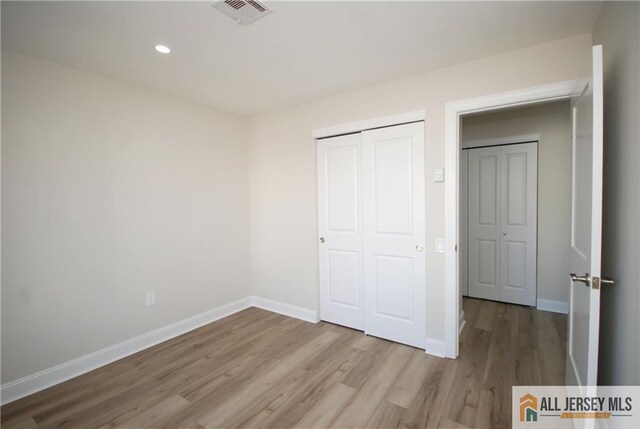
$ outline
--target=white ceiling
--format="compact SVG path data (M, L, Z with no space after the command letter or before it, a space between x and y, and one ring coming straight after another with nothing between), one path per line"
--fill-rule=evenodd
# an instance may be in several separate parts
M207 2L2 2L2 47L14 50L208 104L227 111L250 114L305 102L331 94L384 82L502 52L591 31L600 9L601 2L274 2L267 2L275 12L247 27L240 26L211 7ZM167 44L174 51L168 56L155 53L154 44Z

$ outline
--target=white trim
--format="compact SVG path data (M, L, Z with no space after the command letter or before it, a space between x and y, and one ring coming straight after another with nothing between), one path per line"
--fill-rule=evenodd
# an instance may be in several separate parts
M534 104L568 98L576 94L576 91L579 86L579 80L575 79L550 84L483 96L470 99L460 100L446 103L446 110L453 109L460 114L476 113L504 108L510 108L518 106Z
M572 80L524 89L446 103L445 108L445 169L447 176L445 183L445 203L444 207L445 231L445 294L444 298L445 312L445 357L456 358L458 354L459 319L458 314L459 299L458 254L456 250L459 235L458 184L460 144L460 116L465 114L521 105L532 104L552 100L568 98L573 95L578 86L576 80Z
M75 359L8 383L1 385L1 401L3 405L88 372L183 334L250 307L252 303L251 297L247 297L174 323Z
M1 404L6 404L96 369L173 338L253 306L277 313L315 323L319 321L316 311L311 310L264 298L254 296L250 296L182 320L111 346L36 373L2 385L0 390Z
M461 334L466 324L464 309L460 311L459 320L459 335Z
M462 147L466 149L481 147L511 144L534 142L539 142L540 138L540 133L534 133L532 134L518 135L483 139L467 141L464 141Z
M252 306L281 314L313 323L319 322L318 313L317 311L284 303L261 297L253 296L252 299Z
M445 352L445 342L446 341L432 338L427 338L426 340L425 353L428 354L443 358L446 357Z
M536 308L539 310L565 314L568 314L569 306L568 302L551 300L541 299L537 299L537 304Z
M376 118L369 119L350 123L327 127L312 130L312 135L314 139L320 139L340 135L353 133L371 129L395 125L412 122L423 121L426 119L426 111L425 109Z
M459 324L459 335L461 334L466 324L466 320L462 319Z

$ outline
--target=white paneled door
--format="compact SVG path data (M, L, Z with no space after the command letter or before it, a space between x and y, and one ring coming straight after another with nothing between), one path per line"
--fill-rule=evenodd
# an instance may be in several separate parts
M424 123L409 124L367 131L363 132L363 175L364 229L365 307L365 330L368 334L423 348L426 342L425 299L425 287L426 263L424 251L425 241L425 178L424 155Z
M362 200L361 179L361 138L360 133L318 140L318 177L320 246L319 251L321 319L357 329L364 329L363 254Z
M468 178L469 203L468 208L469 217L468 230L469 237L468 244L468 289L469 296L495 300L500 300L500 257L501 227L500 220L501 194L500 189L501 163L500 147L489 147L489 148L473 149L469 151L468 162L469 173Z
M318 140L318 156L321 318L327 321L363 330L368 334L423 348L426 342L425 259L425 205L424 122L419 122L365 131L361 133Z
M568 319L568 333L566 380L566 385L577 385L587 389L585 394L594 395L597 382L598 352L600 313L600 287L607 287L611 280L601 278L601 243L603 172L603 87L602 46L594 46L592 72L581 95L572 99L573 123L573 169L572 186L571 257L570 261L571 281L567 280L570 285L570 303ZM584 427L593 427L593 421L585 421Z
M468 270L469 296L532 306L536 306L537 198L537 143L527 143L483 148L469 150L468 159Z

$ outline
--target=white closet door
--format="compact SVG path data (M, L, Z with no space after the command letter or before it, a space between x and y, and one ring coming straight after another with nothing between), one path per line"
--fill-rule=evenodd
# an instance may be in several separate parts
M467 241L468 233L468 178L468 160L469 150L463 150L461 154L459 162L460 180L460 198L459 205L460 209L459 213L460 223L459 229L460 237L464 238L459 246L459 280L461 295L468 296L468 245Z
M321 313L321 319L334 323L358 329L364 329L363 254L361 175L361 133L318 140L318 184L319 206L319 231L320 239L319 254Z
M536 236L537 218L537 143L528 143L501 147L502 177L502 208L501 222L502 227L501 276L501 301L532 306L536 305L536 265L537 242Z
M477 149L469 150L468 161L468 214L469 218L468 227L468 296L494 300L500 300L500 276L501 232L500 228L501 204L500 180L501 174L501 152L500 147L488 147Z
M469 296L532 306L536 305L536 290L537 168L537 143L522 144L469 150L468 156L469 168L468 184L469 188L468 259Z
M364 260L365 280L365 333L422 348L426 344L425 258L425 178L424 155L424 123L420 122L367 131L363 132L362 154L363 165Z

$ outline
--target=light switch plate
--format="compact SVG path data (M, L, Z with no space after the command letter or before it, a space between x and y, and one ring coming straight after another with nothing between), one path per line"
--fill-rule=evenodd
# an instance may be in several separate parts
M438 168L434 170L434 181L437 182L443 182L444 180L444 169L442 168Z
M156 299L155 292L148 292L146 296L146 305L147 307L154 306L156 303Z
M444 239L442 238L436 238L435 241L435 249L436 253L443 253L445 252L445 248Z

